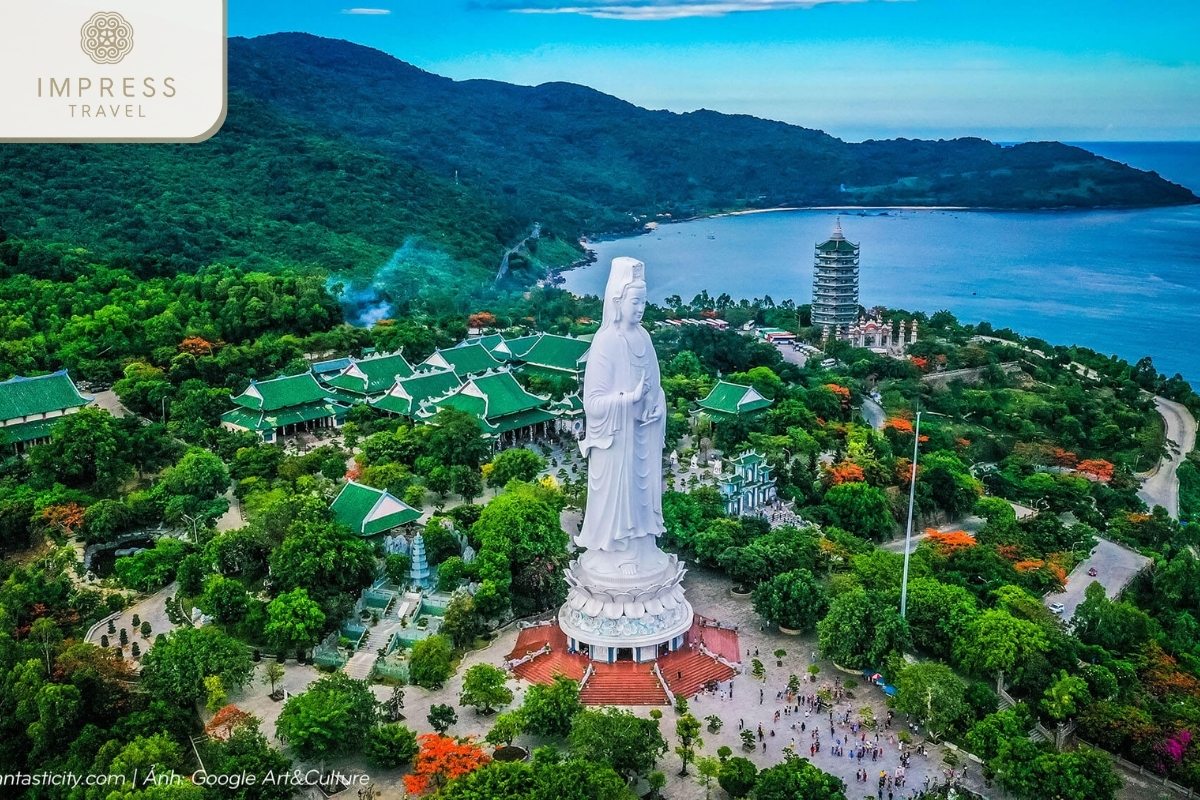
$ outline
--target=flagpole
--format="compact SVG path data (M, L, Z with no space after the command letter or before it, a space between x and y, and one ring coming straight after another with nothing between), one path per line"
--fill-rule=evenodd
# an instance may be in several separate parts
M911 546L913 511L915 500L915 485L917 473L917 461L918 457L920 420L921 413L918 411L916 415L913 455L910 480L910 496L905 541L905 547L902 582L902 591L900 603L900 614L903 619L906 615L906 598Z

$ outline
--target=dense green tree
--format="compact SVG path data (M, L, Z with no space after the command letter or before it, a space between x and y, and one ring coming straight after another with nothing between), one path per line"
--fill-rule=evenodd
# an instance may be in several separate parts
M858 536L876 541L891 538L896 526L886 495L879 489L863 482L841 483L832 487L826 493L822 503L831 516L833 524Z
M229 474L224 464L218 456L203 449L195 448L188 451L178 463L163 474L162 481L165 491L178 495L189 495L205 500L212 499L223 493L229 487Z
M264 735L254 726L236 726L226 740L211 737L206 741L204 762L211 775L282 775L292 768L292 761L276 748L271 747ZM259 779L252 785L241 786L236 791L237 800L288 800L295 795L296 787L280 782L269 782Z
M349 535L333 523L300 521L291 526L281 544L269 557L275 591L282 593L298 588L306 588L328 618L340 619L346 615L349 597L356 594L371 582L374 576L375 560L370 544Z
M576 713L571 722L568 742L573 756L587 761L605 763L628 779L646 777L654 767L659 757L667 752L668 746L661 733L658 721L640 717L628 711L608 707L596 710L586 709Z
M100 493L110 492L133 473L132 460L128 451L128 440L112 416L105 410L89 407L59 419L52 427L50 442L30 448L29 461L35 485L49 486L60 482L71 488L93 489Z
M963 636L966 628L978 613L975 598L962 587L942 583L932 578L913 578L909 582L906 600L906 616L914 646L932 655L945 659L951 658L954 641Z
M303 692L289 698L279 716L276 727L278 737L287 743L297 755L306 760L334 757L357 751L378 719L378 705L367 683L350 678L340 671L320 677Z
M156 540L154 547L116 560L114 569L117 579L124 585L141 591L150 592L155 591L167 585L175 576L176 570L183 558L187 547L179 540L165 536Z
M396 769L410 763L419 750L416 734L405 726L397 724L374 725L368 732L363 749L364 757L369 765L384 769Z
M510 746L515 738L523 732L525 724L519 710L498 714L495 719L491 728L485 738L486 742L495 746Z
M179 583L181 594L188 597L195 597L203 591L205 579L209 572L208 568L202 556L194 552L185 556L180 561L176 573L176 579Z
M551 684L538 684L528 687L521 709L521 714L525 722L525 730L536 736L564 738L569 735L572 719L582 708L579 698L579 683L562 675L556 675Z
M244 585L239 581L218 575L212 575L206 580L203 593L197 600L197 604L205 612L222 624L234 624L244 619L249 611L250 597Z
M798 569L777 576L755 588L753 594L755 611L765 619L780 626L801 631L811 631L825 614L829 604L827 592L808 570Z
M492 469L488 479L489 485L499 488L506 486L510 481L515 480L527 483L532 483L546 467L545 459L536 453L524 447L516 447L505 450L494 457L491 463Z
M1081 677L1067 674L1064 670L1059 673L1058 679L1045 691L1041 704L1042 710L1054 720L1064 720L1075 715L1080 709L1092 701L1087 681Z
M623 779L606 764L590 762L578 759L558 760L535 759L532 764L494 761L451 782L439 792L439 797L448 800L634 800L635 796L627 787Z
M450 640L444 635L434 635L415 642L410 652L409 667L409 678L413 684L427 688L440 688L452 674L451 659L452 653Z
M226 687L242 687L250 680L252 669L249 653L244 646L216 628L208 626L200 628L180 628L159 637L154 645L142 659L141 684L154 695L181 705L194 703L204 695L204 678L215 675L221 678Z
M268 604L266 610L268 619L264 632L271 644L282 653L298 650L306 650L316 644L325 625L326 617L318 604L309 598L307 590L303 588L296 588L289 592L282 593Z
M720 787L736 800L747 796L754 788L758 772L757 767L747 759L740 756L727 759L722 766L717 778Z
M936 662L924 662L907 666L894 678L897 691L895 697L896 709L923 721L925 728L939 738L956 727L959 722L971 712L965 700L965 686L949 667Z
M785 761L758 773L753 794L755 800L846 800L844 783L839 779L822 771L807 760L789 754Z
M430 708L427 718L428 724L439 734L445 734L449 727L457 723L458 719L457 715L452 706L444 704L434 704Z
M966 670L989 677L1001 671L1013 679L1019 677L1019 670L1035 656L1046 652L1049 645L1045 634L1039 626L1029 621L1017 618L1005 610L995 609L981 612L968 626L962 639L955 643L955 658Z
M441 633L449 638L454 646L460 648L472 644L485 628L477 610L473 596L464 590L454 594L444 613Z
M1153 635L1154 623L1148 614L1128 603L1109 601L1102 585L1097 581L1092 581L1085 591L1085 600L1077 607L1072 620L1076 636L1084 643L1098 645L1117 654L1126 654L1138 651Z
M966 742L971 752L988 762L997 757L1005 743L1010 739L1026 737L1034 721L1024 703L1017 706L988 714L973 725L966 733Z
M465 706L474 706L480 714L492 714L495 707L510 704L513 699L513 691L506 686L507 674L502 670L487 664L475 664L464 673L462 691L458 702Z
M892 652L903 651L909 644L909 631L906 623L899 615L895 606L881 595L856 589L833 598L828 615L818 625L819 645L822 653L840 665L851 668L875 668L882 664L884 658Z

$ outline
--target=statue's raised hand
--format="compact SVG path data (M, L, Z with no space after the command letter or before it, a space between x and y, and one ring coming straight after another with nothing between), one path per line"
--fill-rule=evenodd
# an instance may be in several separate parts
M646 380L644 372L639 379L639 381L632 394L633 403L637 403L641 401L646 389Z

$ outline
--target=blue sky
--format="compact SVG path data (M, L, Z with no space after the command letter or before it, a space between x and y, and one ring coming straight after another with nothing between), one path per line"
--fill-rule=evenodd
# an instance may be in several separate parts
M754 115L822 129L847 140L896 137L945 138L974 134L998 141L1200 140L1200 0L725 0L229 0L230 36L252 36L281 31L305 31L375 47L422 68L457 79L488 78L529 85L558 80L582 83L646 107L685 111L701 108Z

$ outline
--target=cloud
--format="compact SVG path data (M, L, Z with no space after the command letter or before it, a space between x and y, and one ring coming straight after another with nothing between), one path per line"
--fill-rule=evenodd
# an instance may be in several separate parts
M763 11L805 8L831 3L865 2L867 0L577 0L565 3L558 0L478 0L477 7L531 14L579 14L598 18L636 20L661 20L691 17L717 17L738 12Z
M391 15L391 9L372 8L350 8L341 10L341 14L352 15Z

